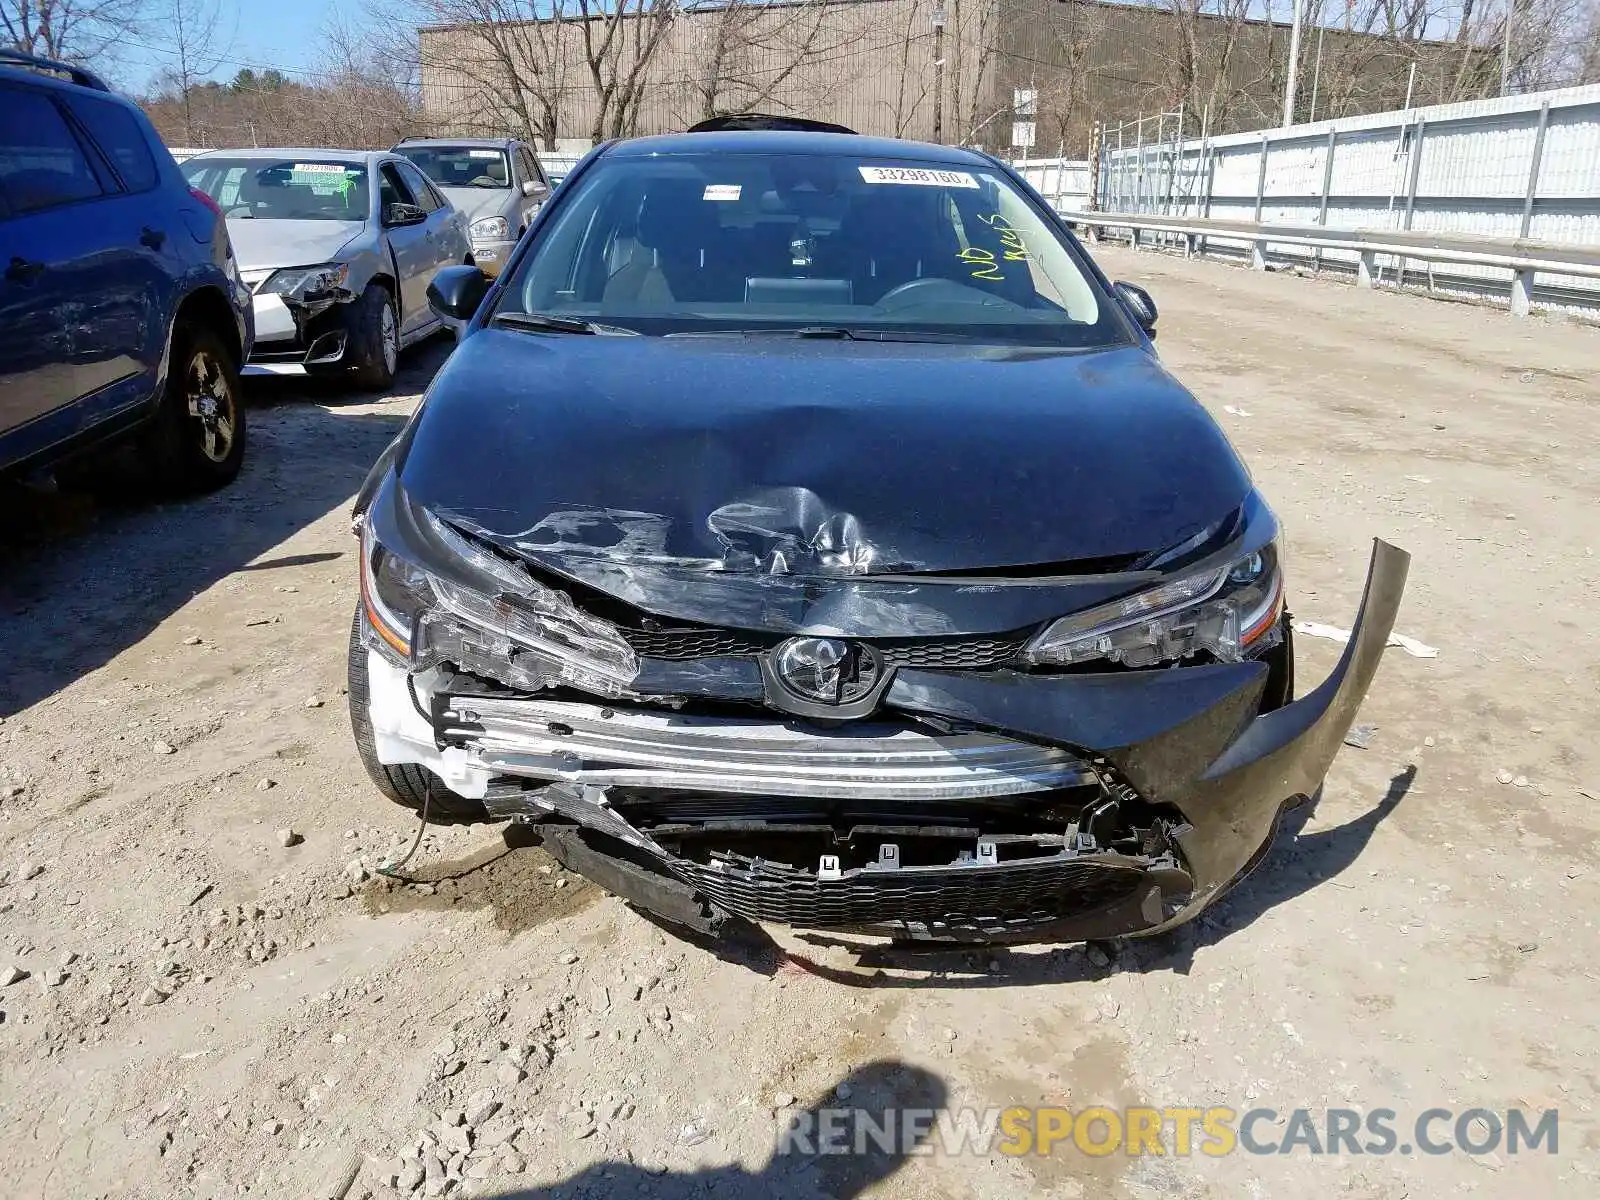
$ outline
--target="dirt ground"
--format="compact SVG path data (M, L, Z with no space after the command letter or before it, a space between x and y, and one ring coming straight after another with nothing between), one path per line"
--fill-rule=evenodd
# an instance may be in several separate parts
M342 683L356 566L347 505L368 465L401 424L447 347L413 353L393 395L375 402L288 386L253 388L249 460L235 487L184 505L7 497L0 587L0 982L0 1049L0 1193L8 1197L386 1196L431 1163L456 1163L466 1194L973 1197L1600 1195L1595 996L1600 822L1600 559L1600 331L1545 319L1108 248L1107 273L1147 284L1162 307L1160 351L1233 437L1284 521L1296 617L1348 627L1374 535L1415 555L1398 629L1439 650L1431 660L1390 650L1359 721L1375 726L1367 749L1343 749L1316 813L1210 916L1158 944L926 956L777 931L774 944L692 945L486 826L429 832L406 886L370 875L416 828L365 779L350 741ZM820 1103L843 1080L860 1106L1122 1105L1396 1109L1401 1124L1428 1107L1560 1109L1559 1154L1123 1156L774 1157L776 1109ZM1301 690L1319 682L1339 652L1333 642L1301 639Z

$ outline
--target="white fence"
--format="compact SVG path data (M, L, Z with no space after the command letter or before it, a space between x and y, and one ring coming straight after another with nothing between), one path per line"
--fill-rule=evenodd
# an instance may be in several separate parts
M1562 245L1600 245L1600 85L1312 123L1279 130L1103 148L1094 208L1112 212L1322 227L1513 238ZM1441 272L1424 263L1391 258L1378 262L1379 274L1448 294L1506 297L1513 286L1511 270L1457 263ZM1573 276L1540 275L1533 299L1535 305L1593 313L1600 304L1597 281ZM1269 257L1355 272L1360 257L1355 252L1278 244L1268 246ZM1248 254L1253 246L1247 239L1207 236L1202 245L1210 252Z
M1050 159L1015 160L1012 164L1035 189L1058 210L1073 210L1086 207L1090 190L1091 173L1089 160Z
M536 154L547 175L558 180L566 175L581 159L586 152L574 153L562 153L537 150Z

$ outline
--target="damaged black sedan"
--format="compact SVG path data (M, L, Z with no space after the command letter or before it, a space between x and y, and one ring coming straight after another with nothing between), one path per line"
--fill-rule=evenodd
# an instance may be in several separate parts
M363 570L349 658L352 719L360 755L379 788L432 820L525 822L565 864L670 920L705 931L735 918L933 940L1039 941L1154 933L1193 917L1260 860L1286 807L1315 794L1374 676L1403 588L1408 556L1379 542L1345 656L1329 679L1297 700L1278 523L1215 422L1155 357L1149 297L1111 282L1008 166L973 152L830 132L700 132L606 145L579 164L493 284L469 269L442 272L431 293L441 316L471 319L460 345L357 499Z

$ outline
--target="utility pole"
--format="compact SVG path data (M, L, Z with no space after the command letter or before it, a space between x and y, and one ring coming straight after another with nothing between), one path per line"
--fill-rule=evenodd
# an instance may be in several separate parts
M1282 126L1286 128L1294 124L1295 105L1303 13L1303 0L1293 0L1293 15L1287 75L1284 97Z
M937 0L933 11L934 39L934 57L935 81L932 139L933 143L943 143L943 88L944 66L943 43L946 15L942 0Z

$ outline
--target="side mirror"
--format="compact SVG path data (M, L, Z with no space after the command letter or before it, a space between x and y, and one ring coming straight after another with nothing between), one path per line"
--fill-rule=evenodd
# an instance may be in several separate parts
M1147 335L1154 337L1158 318L1158 309L1150 294L1140 286L1125 282L1115 282L1113 286L1113 290L1134 319Z
M490 279L475 266L450 266L438 271L428 286L426 293L430 308L441 317L449 320L466 321L472 318L490 287Z
M402 227L424 223L427 219L427 212L420 207L400 202L387 205L382 214L382 224L386 227Z
M537 197L542 198L548 194L549 189L546 185L536 180L525 180L522 185L522 191L525 196L530 198Z

